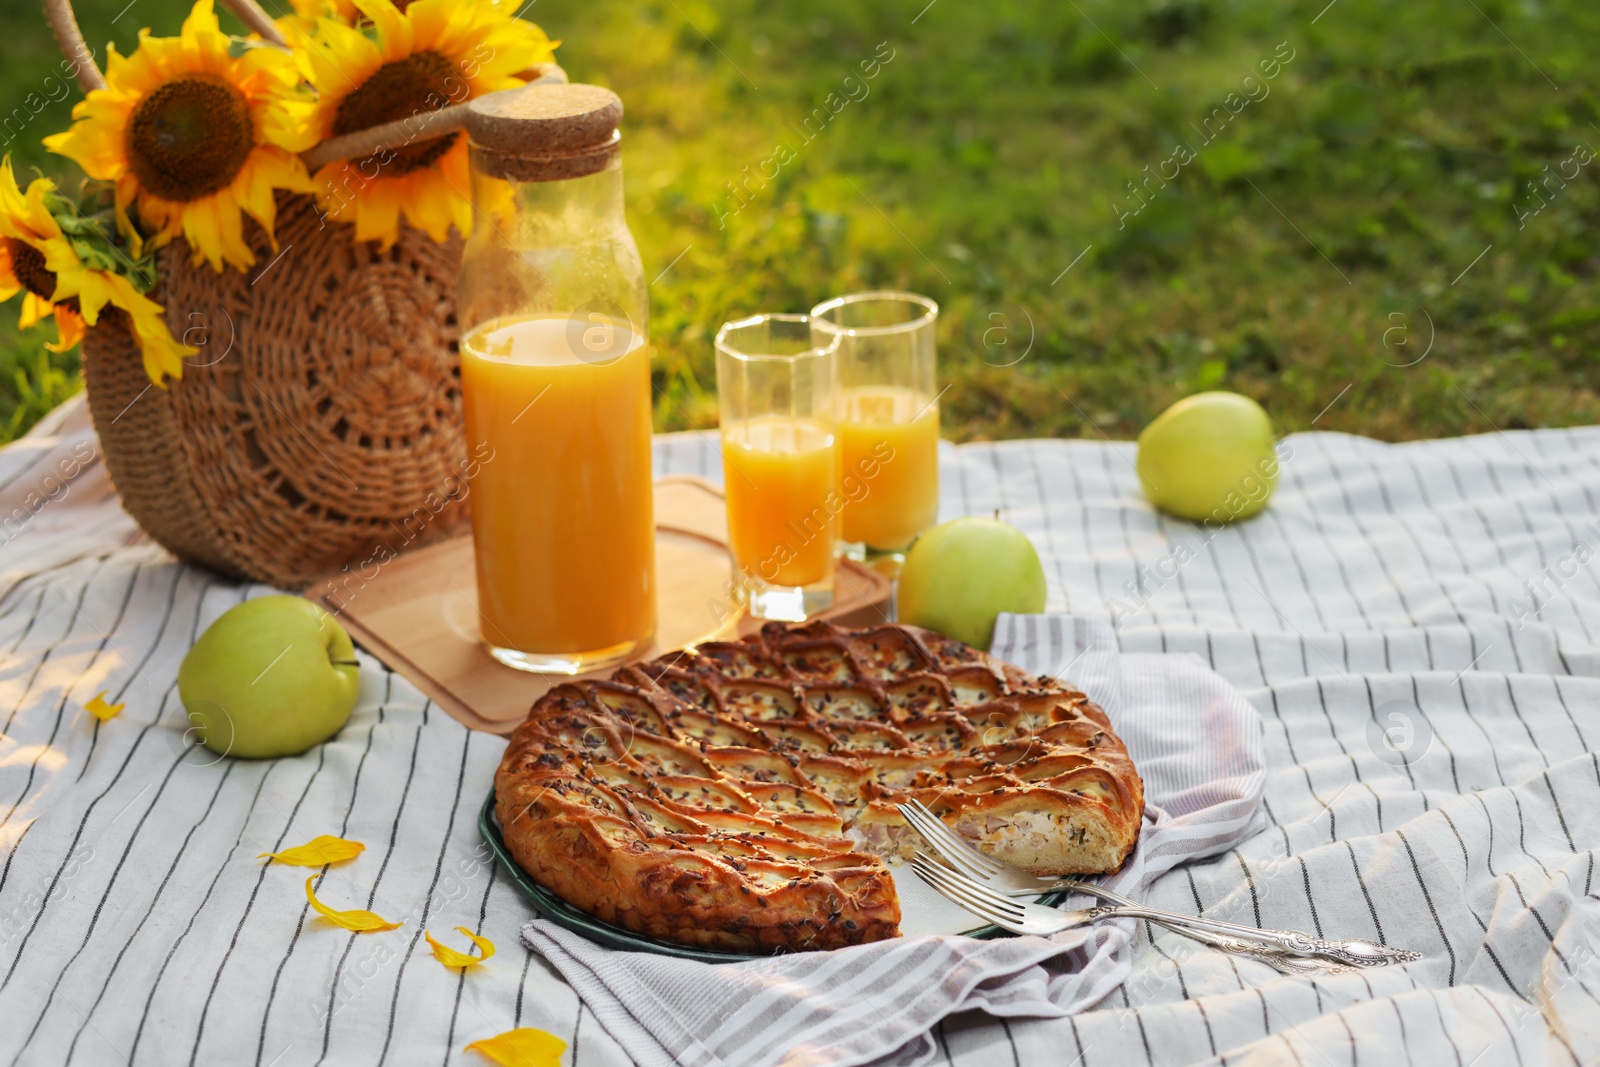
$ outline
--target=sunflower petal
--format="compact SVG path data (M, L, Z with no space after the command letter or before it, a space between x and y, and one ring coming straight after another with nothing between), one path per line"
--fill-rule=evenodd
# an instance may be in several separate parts
M320 867L353 859L366 848L363 843L328 835L320 835L305 844L281 851L260 854L257 858L269 858L285 865L308 867Z
M480 964L493 956L496 950L494 944L488 939L475 934L466 927L458 926L456 930L464 935L479 948L481 955L475 956L455 950L437 941L425 930L424 935L435 956L444 966L454 968L463 968Z
M313 875L307 878L305 886L306 896L312 908L335 925L347 930L358 932L375 932L399 928L404 923L393 923L372 912L358 909L342 911L330 908L319 901L313 891L313 885L317 876Z
M53 311L58 333L58 342L54 344L46 342L44 346L49 351L60 353L68 351L81 341L85 333L85 324L83 319L69 308L56 305Z
M465 1045L465 1051L476 1051L502 1067L559 1067L560 1057L567 1047L567 1043L554 1035L536 1028L519 1028Z
M105 699L107 691L101 691L83 706L99 721L106 722L120 714L124 710L125 704L121 703L115 704L108 703Z

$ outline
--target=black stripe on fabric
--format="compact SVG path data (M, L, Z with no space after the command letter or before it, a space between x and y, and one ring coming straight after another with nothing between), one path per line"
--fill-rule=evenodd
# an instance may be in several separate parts
M1280 543L1284 546L1290 559L1293 563L1308 601L1311 605L1317 620L1317 631L1324 631L1328 629L1327 621L1323 615L1319 601L1312 589L1307 572L1294 548L1295 538L1291 537L1281 517L1275 509L1268 507L1262 514L1268 516L1274 523L1278 530Z
M0 984L0 991L8 985L39 922L46 910L63 873L66 869L81 840L90 817L99 803L118 782L150 729L149 724L141 730L109 784L87 807L69 844L62 863L53 876L46 891L43 895L45 903L35 915L17 950L11 966Z
M1532 916L1549 943L1549 950L1581 989L1600 1007L1600 1000L1577 973L1576 968L1570 966L1566 955L1555 943L1555 935L1535 906L1531 903L1514 873L1508 871L1506 877L1511 883L1524 910Z
M308 900L302 906L293 931L276 968L266 1003L263 1009L255 1063L259 1067L263 1058L268 1026L283 972L300 942L310 905ZM367 759L370 754L377 729L383 719L380 711L369 728L362 753L358 760L353 777L350 796L337 836L342 838L347 835ZM392 695L393 673L385 671L385 692L379 706L387 704ZM325 866L318 873L314 889L320 888L329 868ZM268 859L267 867L276 861Z
M1236 848L1229 850L1237 862L1246 879L1251 901L1255 927L1260 927L1262 923L1259 898L1254 876L1248 867L1240 851Z
M1455 793L1459 796L1463 792L1460 782L1457 760L1453 750L1446 739L1438 731L1434 731L1433 739L1443 746L1449 759L1451 774ZM1419 683L1416 673L1411 673L1410 678L1413 696L1411 702L1420 712L1422 709Z
M155 636L139 662L110 699L113 704L121 702L135 679L143 680L142 672L159 648L169 625L183 578L190 569L187 564L180 563L174 568L175 573L159 625L153 631ZM89 748L83 760L76 781L81 782L89 770L104 724L97 721L93 725ZM165 712L166 703L177 685L175 681L163 691L157 713L157 720ZM197 599L197 604L203 597L203 589Z
M1074 1063L1079 1064L1083 1067L1088 1067L1088 1062L1086 1058L1086 1051L1074 1017L1069 1015L1067 1019L1069 1026L1078 1054Z
M1369 710L1369 719L1381 729L1383 724L1377 724L1376 713L1379 703L1373 691L1370 675L1363 675L1363 682L1366 688ZM1407 777L1412 792L1418 792L1414 773L1411 768L1411 759L1402 759L1400 763ZM1423 806L1425 813L1429 808L1428 801L1425 795L1421 795ZM1382 829L1381 802L1380 800L1378 818L1380 832ZM1387 635L1385 635L1385 647L1387 656Z
M222 876L232 864L234 855L242 841L261 796L265 782L273 770L285 764L278 762L270 762L264 766L250 804L243 818L235 841L223 863L218 867L210 882L204 895L178 936L169 948L163 963L150 987L128 1058L130 1064L136 1061L137 1049L149 1016L150 1009L163 977L175 954L193 929L196 920L205 907Z
M41 1009L18 1052L19 1060L33 1039L53 1003L67 973L86 950L123 868L150 815L154 811L178 767L183 763L188 750L184 750L171 763L148 807L142 813L127 840L88 922L85 926L79 946L66 961L53 982Z
M523 1005L523 999L529 970L534 953L523 944L519 935L519 943L523 945L525 956L521 974L518 985L515 1001L513 1027L520 1027Z
M1369 548L1377 562L1385 580L1395 594L1402 610L1413 627L1419 625L1414 611L1406 599L1403 586L1396 580L1379 548L1379 543L1355 510L1337 463L1329 463L1327 469L1338 489L1345 512L1360 535L1360 542Z
M1325 936L1321 924L1312 890L1308 867L1303 856L1295 855L1302 872L1302 881L1315 932L1319 938Z
M1499 762L1496 741L1482 725L1472 711L1465 684L1466 672L1456 678L1456 686L1460 694L1462 709L1482 736L1491 758L1500 785L1504 787L1509 785Z
M157 912L157 906L195 833L211 814L233 770L239 765L239 761L229 761L205 809L186 833L153 896L149 906L117 954L106 973L100 989L73 1038L65 1062L70 1064L76 1047L94 1012L99 1006L126 954L146 924Z
M40 747L30 764L28 776L21 793L5 810L0 820L0 828L4 827L15 813L23 809L23 803L32 787L38 764L44 753L52 748L64 717L65 708L77 683L89 674L105 649L108 640L102 632L102 639L88 663L72 685L64 686L48 742ZM11 737L13 723L44 666L55 652L68 642L80 618L89 621L82 613L82 606L95 581L92 577L80 588L76 605L51 584L46 584L73 609L68 619L66 631L40 658L0 732L0 736ZM133 591L138 572L136 568L129 582L117 620L119 625Z
M1066 579L1063 556L1057 547L1050 515L1050 508L1041 471L1034 450L1038 442L1029 442L1024 445L1024 453L1028 460L1032 473L1039 504L1039 512L1042 522L1047 556L1055 573L1056 587L1061 591L1065 607L1070 611L1070 607L1066 602L1069 584Z
M1386 484L1374 461L1368 459L1368 467L1379 490L1379 496L1386 512L1406 534L1415 549L1427 575L1440 589L1461 626L1466 627L1467 622L1464 614L1451 593L1447 584L1433 570L1431 556L1425 549L1410 524L1400 512L1395 509Z
M442 872L444 859L454 827L462 793L472 734L470 730L461 728L463 742L454 797L446 827L441 839L434 870L424 899L421 918L417 930L413 932L406 952L402 954L391 1000L385 1038L378 1060L379 1065L385 1062L392 1040L399 996L407 968L431 914L434 892Z
M1530 742L1541 761L1547 768L1552 762L1539 743L1521 709L1520 704L1517 699L1509 675L1503 674L1499 675L1506 688L1506 692L1514 713L1528 737Z
M1145 1056L1147 1067L1154 1067L1154 1063L1152 1051L1142 1012L1135 1011L1133 1015L1138 1030Z
M1519 832L1518 838L1519 850L1536 864L1547 879L1553 880L1553 876L1547 866L1527 849L1525 838L1525 820L1519 798L1514 790L1510 794L1517 815Z
M42 585L38 591L38 595L35 601L34 609L29 613L28 620L21 629L16 640L7 651L5 658L9 659L26 640L42 613L41 609L46 590Z
M1446 932L1427 885L1423 877L1416 857L1403 828L1397 828L1395 832L1405 849L1410 865L1423 896L1425 902L1449 958L1448 985L1454 986L1457 966L1457 960L1453 946Z
M1362 895L1368 907L1376 932L1378 941L1382 943L1385 939L1380 919L1364 877L1360 869L1351 842L1347 839L1342 842L1346 847Z
M945 1021L942 1017L936 1023L933 1030L936 1045L942 1054L946 1067L955 1067L954 1062L945 1033ZM575 1059L572 1067L576 1067Z
M229 946L215 972L206 998L202 1008L189 1061L190 1067L195 1064L207 1021L210 1007L224 971L238 946L240 935L252 911L268 869L269 864L262 864L258 871L257 879L231 937ZM319 745L317 766L308 777L300 795L297 799L270 851L280 851L305 799L325 766L326 745Z
M1000 1022L1011 1052L1014 1067L1022 1067L1020 1057L1016 1043L1008 1021L1001 1017Z
M1365 629L1370 630L1375 628L1360 599L1355 593L1342 559L1339 555L1329 537L1316 508L1308 508L1307 512L1313 525L1327 550L1327 559L1333 563L1339 575L1347 596L1356 608ZM1291 465L1284 465L1279 470L1287 470L1294 483L1297 494L1309 500L1310 496L1301 482L1297 470Z
M1562 708L1579 739L1580 746L1586 751L1593 751L1593 746L1587 741L1562 692L1560 683L1561 679L1557 677L1551 677L1552 687Z
M1494 1013L1496 1017L1500 1022L1511 1042L1512 1049L1519 1067L1524 1063L1514 1032L1503 1015L1490 999L1486 996L1480 988L1473 986L1472 991L1476 993Z
M134 752L142 742L149 731L156 723L152 722L144 726L140 731L129 751L113 778L104 791L92 801L85 813L74 836L72 844L67 853L69 857L76 848L87 824L88 817L99 802L115 785L121 776L125 772ZM8 879L12 863L20 848L23 839L34 824L30 822L19 835L8 856L4 868L0 872L0 890L2 892ZM195 621L191 629L191 645L193 636L198 630L198 623L199 615L204 598L205 591L203 589L196 597L196 612ZM4 981L0 981L0 991L9 982L10 976L9 970ZM40 668L49 657L50 653L48 650L41 659ZM65 870L66 860L55 877L59 880L60 870ZM18 957L20 958L22 946L18 947ZM162 702L162 707L165 708L165 695ZM42 595L45 590L41 590L41 603L43 599ZM49 896L45 898L48 905ZM88 589L85 585L85 595ZM5 731L0 731L2 737ZM56 647L52 646L50 652ZM173 687L177 685L174 680ZM81 770L79 782L82 776ZM13 969L16 965L14 960ZM169 687L169 694L172 687Z
M1446 1038L1452 1049L1458 1067L1465 1067L1460 1048L1445 1021L1438 1000L1438 991L1431 988L1418 987L1412 978L1413 988L1420 988L1428 994L1428 999L1434 1008L1440 1031Z
M1292 1043L1284 1033L1280 1032L1275 1034L1283 1043L1288 1050L1298 1067L1305 1067L1305 1063Z
M1347 1043L1349 1048L1352 1067L1359 1067L1358 1051L1356 1038L1350 1026L1343 1009L1334 1013L1335 1017L1344 1029L1347 1036Z
M414 732L413 747L406 780L392 821L390 836L382 862L370 890L366 906L370 911L396 845L401 818L407 804L416 769L417 755L423 730L427 724L430 701L424 703L422 715ZM359 934L352 931L348 937L333 972L334 978L329 994L329 1009L326 1013L321 1053L314 1067L319 1067L328 1055L333 1021L337 1011L338 984L345 964ZM380 724L383 720L383 709L379 708Z
M458 971L456 989L445 1045L445 1056L442 1063L447 1065L454 1054L455 1030L465 984L467 968L463 968ZM478 913L476 930L481 936L486 919L488 903L491 892L496 883L497 867L491 864L488 869L488 877ZM571 1064L575 1067L578 1063L577 1030L575 1026L572 1048Z

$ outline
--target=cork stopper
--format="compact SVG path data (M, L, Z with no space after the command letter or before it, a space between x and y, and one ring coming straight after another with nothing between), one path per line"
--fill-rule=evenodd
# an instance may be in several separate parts
M575 178L601 171L618 155L623 108L620 98L609 89L588 84L542 83L485 95L467 104L464 120L471 144L473 165L493 177L517 181L548 181Z

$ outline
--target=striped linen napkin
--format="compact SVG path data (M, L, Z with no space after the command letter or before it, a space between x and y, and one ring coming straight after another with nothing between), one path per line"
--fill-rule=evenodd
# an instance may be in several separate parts
M560 972L613 1037L642 1067L921 1063L936 1053L930 1030L949 1014L976 1009L1001 1017L1068 1015L1098 1002L1127 979L1132 962L1133 921L1106 922L1046 938L977 939L928 936L738 964L715 965L603 948L543 919L523 926L522 939ZM1121 872L1107 885L1135 898L1161 873L1185 861L1226 851L1254 830L1265 777L1261 718L1243 695L1195 656L1120 652L1108 622L1081 616L1001 616L992 652L1032 672L1057 675L1083 689L1104 707L1144 778L1147 807L1140 843Z

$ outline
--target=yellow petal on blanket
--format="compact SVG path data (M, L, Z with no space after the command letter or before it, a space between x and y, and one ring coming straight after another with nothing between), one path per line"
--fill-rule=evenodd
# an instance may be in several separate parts
M465 1047L465 1051L477 1051L501 1067L559 1067L560 1056L567 1046L565 1041L545 1031L534 1028L520 1028L474 1042Z
M262 853L256 858L269 858L285 865L308 867L320 867L352 859L359 855L365 848L363 843L326 835L320 835L311 841L299 846L277 852Z
M480 964L494 955L496 950L494 944L488 939L475 934L467 928L459 926L454 928L471 940L481 951L480 957L460 952L440 943L424 930L424 936L437 959L446 967L463 968Z
M317 912L339 927L356 932L371 932L395 929L404 924L389 922L373 912L358 909L354 910L341 911L330 908L319 901L313 891L313 884L317 876L313 875L307 878L305 888L308 901Z
M125 704L111 704L105 701L106 691L102 691L84 705L85 709L97 719L102 722L108 721L118 715L124 710Z

